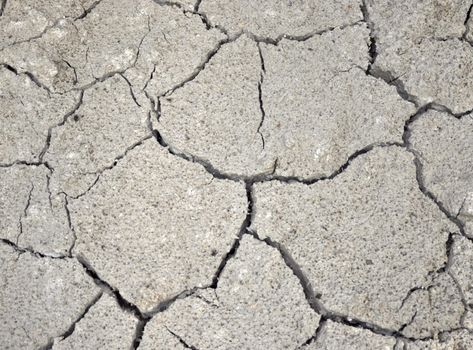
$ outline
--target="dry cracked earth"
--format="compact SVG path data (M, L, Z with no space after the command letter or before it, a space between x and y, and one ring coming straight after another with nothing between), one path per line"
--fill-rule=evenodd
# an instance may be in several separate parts
M0 349L190 349L473 350L473 17L471 0L238 0L166 1L138 0L2 0L0 15Z

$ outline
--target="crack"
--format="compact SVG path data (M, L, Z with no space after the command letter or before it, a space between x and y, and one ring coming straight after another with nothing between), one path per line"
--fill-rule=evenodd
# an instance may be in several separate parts
M54 170L51 165L50 166L48 162L36 162L38 161L33 162L22 160L16 160L10 163L0 163L0 168L8 168L20 165L31 166L37 167L40 166L44 166L49 170L52 172Z
M207 30L215 29L219 31L223 34L228 37L228 31L220 25L215 25L211 24L206 14L204 13L198 12L201 2L201 0L197 0L192 10L185 8L181 3L172 1L164 0L154 0L155 3L161 6L175 7L181 10L185 14L191 14L199 16L202 22L206 27Z
M375 78L380 79L384 81L389 85L394 86L399 96L403 99L413 104L417 107L421 106L420 105L419 98L416 96L411 94L405 89L404 84L400 79L403 75L395 76L389 71L383 70L377 66L375 67L370 64L366 72L366 74Z
M449 271L447 273L453 281L459 295L464 308L463 314L462 315L460 319L460 325L464 328L466 328L464 324L465 320L466 317L470 309L468 302L462 289L460 284L454 275Z
M149 321L149 319L145 319L143 320L139 320L137 324L135 329L135 333L133 339L131 349L134 350L138 349L139 346L142 340L144 332L146 326Z
M52 94L60 94L58 93L53 93L46 85L42 84L39 80L33 73L26 71L19 72L19 70L11 65L6 63L0 63L0 67L4 67L18 76L23 75L27 76L30 80L32 82L37 86L42 89L43 89L47 92L49 96Z
M0 3L0 17L2 16L5 10L7 2L7 0L1 0Z
M200 6L202 2L202 0L196 0L196 2L194 6L194 12L198 13Z
M72 17L66 16L58 19L51 24L44 27L42 31L36 35L33 36L27 39L16 41L0 49L2 51L7 48L18 45L24 43L30 42L41 38L48 32L52 29L57 27L64 19L69 19L73 22L80 20L86 17L102 0L98 0L92 4L89 8L83 8L84 12L76 17ZM1 16L5 7L7 0L2 0L0 7L0 16Z
M210 286L205 286L201 287L195 287L191 289L183 291L174 296L162 301L159 303L149 311L142 313L142 318L140 318L135 331L135 334L132 346L132 349L138 349L138 348L143 336L144 330L147 324L156 314L164 312L175 302L186 298L192 296L199 290L210 288Z
M156 128L153 131L153 135L157 142L171 154L185 160L190 162L199 164L210 174L215 178L219 179L223 179L236 182L244 181L245 178L236 174L231 174L223 173L218 170L209 162L199 157L187 154L183 152L177 150L167 143Z
M416 168L416 178L420 191L428 198L435 203L438 208L448 219L451 222L456 226L461 234L466 237L472 239L466 235L463 222L454 215L449 212L441 201L429 190L428 190L423 177L423 165L421 161L421 156L418 151L414 149L410 141L411 134L410 125L414 122L426 112L429 108L429 105L425 105L427 106L422 107L412 116L407 120L404 129L403 140L407 151L411 153L414 157L414 164Z
M398 331L400 333L402 333L405 329L407 327L411 325L414 321L417 315L417 309L413 314L410 320L402 325L401 326ZM430 297L430 292L429 295Z
M68 121L69 117L76 113L83 103L84 91L80 91L77 103L76 103L70 111L65 114L62 120L58 123L48 128L47 136L46 139L45 144L38 157L39 161L43 161L44 155L48 152L50 145L54 129L63 126Z
M372 66L375 62L377 55L378 55L377 50L377 42L376 38L374 34L374 24L369 17L369 13L367 4L367 0L362 0L360 7L363 17L363 21L367 24L369 31L369 45L368 43L369 57L370 57L368 66L366 72L370 71Z
M245 34L258 43L263 43L271 45L278 46L283 39L287 40L303 42L308 40L315 36L323 35L323 34L331 32L338 29L342 30L346 28L351 27L358 26L365 22L363 20L359 20L357 21L337 26L334 26L315 31L300 35L280 34L275 39L270 37L265 37L259 36L251 32L245 30L241 31L238 35Z
M91 277L94 281L96 285L100 287L103 290L114 296L120 308L126 312L133 314L138 320L144 320L148 319L141 311L136 305L123 298L118 289L112 286L107 282L101 278L95 270L83 255L79 254L76 257L77 261L81 264L85 271L87 275Z
M125 76L123 73L119 73L119 74L125 81L129 87L130 94L134 102L137 106L141 108L142 107L137 100L135 93L134 94L132 86L130 82Z
M121 155L116 156L111 164L100 169L94 172L84 172L79 175L96 175L96 177L92 184L83 192L78 194L79 195L74 196L62 191L61 193L70 198L77 199L87 194L91 190L92 190L99 181L101 176L107 171L112 170L121 160L125 158L128 153L138 147L144 144L145 141L153 137L152 133L144 137L125 149L124 153L120 154Z
M68 256L59 254L55 255L46 254L39 252L27 247L21 247L19 246L15 243L9 240L4 238L0 238L0 242L10 247L14 250L20 255L25 253L29 253L34 256L38 258L60 259L66 259L71 258Z
M72 223L71 214L68 206L69 204L67 195L64 195L64 198L65 202L64 207L69 228L72 234L72 242L68 250L68 256L72 258L72 253L76 243L77 239L77 233L76 233Z
M262 87L264 80L265 68L265 64L260 45L258 44L258 48L261 65L260 79L258 83L258 90L259 106L261 114L261 119L259 124L257 128L257 132L260 136L262 141L262 148L264 151L265 145L265 141L264 136L261 132L260 130L264 122L266 114L264 109L263 98Z
M406 294L406 295L401 302L401 304L397 311L399 311L402 309L407 301L412 295L413 294L418 291L422 291L426 290L431 287L432 287L432 284L427 285L429 286L417 286L410 289Z
M298 346L296 350L300 350L311 344L316 342L318 338L321 334L326 325L327 321L327 319L325 316L321 316L320 321L319 319L319 324L314 334L309 338L301 345L299 347Z
M62 338L58 341L60 342L64 341L66 339L74 333L76 325L83 319L94 305L100 300L103 295L103 291L100 291L86 306L79 316L75 319L68 329L61 335L56 338ZM54 342L54 338L50 338L47 345L40 349L49 350L53 349Z
M220 264L212 280L210 288L215 289L218 287L218 283L222 273L226 266L229 260L234 257L240 245L240 242L246 230L251 226L253 214L253 209L254 203L251 183L247 182L246 184L245 182L247 201L248 204L246 217L242 223L240 230L229 251L225 255Z
M473 6L473 1L467 12L466 17L464 21L465 30L463 34L462 35L461 39L466 41L469 42L466 38L469 33L470 29L468 23L471 17Z
M31 183L31 187L27 198L26 204L23 210L23 213L20 215L19 220L18 226L19 228L19 232L16 238L16 246L17 244L18 246L20 237L23 233L23 226L22 219L27 217L28 215L28 213L27 212L31 203L32 194L35 188L33 183Z
M79 16L75 18L74 17L74 21L79 20L81 20L88 16L96 7L98 5L103 1L101 0L97 0L88 7L89 8L84 9L84 12Z
M286 265L298 279L302 288L307 301L309 305L315 312L323 317L327 320L347 326L367 330L375 334L416 341L417 340L430 340L432 337L423 338L421 339L406 337L398 330L389 329L370 322L364 321L347 315L343 315L326 309L319 299L320 295L314 291L310 282L300 267L292 257L285 247L281 244L268 238L262 239L257 235L256 231L248 229L246 232L258 240L265 243L269 246L278 250Z
M74 74L74 78L73 85L79 84L78 83L78 77L77 72L75 67L71 65L68 61L62 58L61 57L61 61L65 63L68 67L72 69Z
M291 183L295 182L300 183L307 185L311 185L320 181L332 180L337 176L342 173L350 166L351 162L360 156L365 154L377 148L394 147L404 147L404 145L400 143L396 142L384 142L380 143L374 143L367 146L353 153L348 157L347 161L343 164L337 169L329 175L319 177L307 178L302 178L290 176L284 176L274 175L259 177L252 178L252 182L255 183L270 181L274 181L274 180L287 183Z
M172 331L166 326L164 326L169 333L175 337L184 348L194 350L198 350L197 348L192 345L190 345L184 341L184 339Z
M178 84L164 92L158 97L163 97L171 94L184 86L188 83L192 81L203 71L204 71L207 65L213 57L217 54L221 47L235 41L241 36L239 34L231 39L227 37L227 38L220 40L213 49L209 52L207 54L203 61L195 68L193 73L188 77L182 81Z

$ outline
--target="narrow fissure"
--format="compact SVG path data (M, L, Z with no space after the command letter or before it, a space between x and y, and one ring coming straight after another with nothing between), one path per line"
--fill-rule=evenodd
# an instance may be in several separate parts
M184 341L184 339L172 331L167 327L165 327L168 332L175 337L184 348L194 350L198 350L197 348L192 345L191 345Z
M234 257L239 247L241 239L247 230L251 225L253 213L253 206L254 204L252 190L252 185L250 182L246 182L245 185L246 190L247 202L248 203L246 216L241 226L238 234L230 250L226 253L217 270L212 280L211 288L216 289L218 286L218 282L221 275L227 263L230 259Z
M108 292L116 298L117 302L121 309L132 314L139 320L146 320L147 318L136 305L135 305L123 298L118 289L114 288L107 282L101 278L88 262L82 255L77 255L76 258L78 262L82 265L87 275L88 275L95 281L96 285Z

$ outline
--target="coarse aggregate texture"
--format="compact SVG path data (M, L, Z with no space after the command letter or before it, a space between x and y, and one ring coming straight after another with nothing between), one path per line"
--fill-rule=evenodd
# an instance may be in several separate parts
M135 332L137 320L131 313L121 310L115 299L107 294L102 294L98 300L92 305L80 321L76 323L72 332L66 336L54 339L53 350L96 349L120 349L127 350L132 342Z
M39 257L27 252L20 253L12 247L2 244L0 248L1 283L0 294L0 313L2 317L2 322L0 326L0 335L3 349L37 349L48 345L54 337L58 337L67 332L70 324L80 317L87 305L100 291L86 274L82 266L76 261L72 259L53 259L45 257Z
M430 111L421 116L410 125L410 140L411 146L423 161L422 172L425 185L442 204L448 212L452 213L461 223L464 227L466 234L473 236L473 119L471 114L465 115L458 119L444 112ZM457 155L452 158L452 154Z
M300 350L337 350L341 349L346 350L366 350L371 349L388 350L392 350L396 344L396 339L393 337L379 335L363 329L350 327L330 321L328 321L320 326L317 337L315 340L301 347Z
M294 348L310 336L317 327L320 316L316 315L306 300L302 289L296 277L281 259L278 250L249 236L244 236L235 257L227 265L219 280L215 289L205 289L186 299L177 301L164 313L158 315L146 326L142 349L171 348L177 339L185 339L185 343L190 344L199 349L263 349L269 347L273 349L283 349Z
M431 281L430 272L438 270L446 263L445 244L451 231L456 229L447 218L419 189L415 177L414 157L397 146L378 148L357 158L344 172L332 180L326 180L310 185L297 183L289 184L274 181L256 184L254 196L257 210L251 227L262 238L269 238L284 246L288 253L301 266L320 301L328 309L338 314L352 316L360 320L376 324L388 329L399 330L411 319L416 310L403 303L411 288L422 287Z
M300 42L283 39L278 46L262 45L262 56L264 60L265 71L262 76L262 100L266 116L259 131L265 142L265 151L277 158L275 174L300 178L313 178L328 176L340 168L351 154L373 144L401 142L406 117L416 112L414 106L400 97L394 87L387 85L384 81L365 74L368 57L368 30L365 25L359 25L314 36L306 41ZM298 77L307 77L302 82Z
M28 166L20 164L5 168L0 168L0 195L2 199L0 206L2 210L2 219L0 223L1 237L22 247L34 250L51 255L64 255L68 253L73 241L73 235L70 229L67 215L65 195L61 194L51 194L49 187L49 183L52 172L43 165L33 166Z
M331 28L353 23L362 19L362 15L359 9L360 3L353 0L340 0L302 1L298 0L292 1L276 1L266 0L256 1L246 0L240 1L220 0L207 0L201 2L199 9L206 15L210 23L224 28L231 34L242 32L248 32L257 37L275 39L285 36L296 37L302 37Z
M150 135L147 125L148 111L135 103L125 79L118 75L94 85L94 86L84 92L80 105L61 127L53 129L49 147L43 159L54 169L51 181L53 192L64 192L74 197L84 193L96 180L98 174L108 167L111 167L116 159L123 156L129 147ZM70 135L74 135L73 139Z
M214 178L200 165L172 156L153 139L149 139L134 149L111 170L103 173L99 182L87 194L71 202L70 208L73 225L78 238L74 251L81 256L108 282L119 289L123 296L144 310L149 311L158 304L184 291L209 285L223 257L237 236L246 215L247 208L244 184Z
M0 348L10 350L124 349L139 350L289 349L372 350L473 350L473 0L259 0L0 0Z
M390 0L366 1L368 18L373 29L377 54L373 72L390 80L396 80L417 103L422 104L433 102L446 106L455 113L460 113L473 109L473 62L471 58L473 47L464 35L466 30L465 21L470 13L471 1L463 0L439 1L435 0L421 1L414 1L404 0L395 2Z
M40 160L47 142L49 129L55 125L60 124L63 120L75 107L79 100L79 93L72 93L61 95L52 95L46 90L38 86L25 74L19 74L4 67L0 67L0 80L2 84L0 90L0 97L1 105L0 114L1 118L0 123L0 164L7 165L19 161L33 162Z

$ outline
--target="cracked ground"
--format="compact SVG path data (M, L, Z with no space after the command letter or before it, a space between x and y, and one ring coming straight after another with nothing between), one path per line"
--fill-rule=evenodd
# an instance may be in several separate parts
M473 350L473 2L469 0L237 0L163 1L155 0L0 0L0 349L82 349L307 350Z

